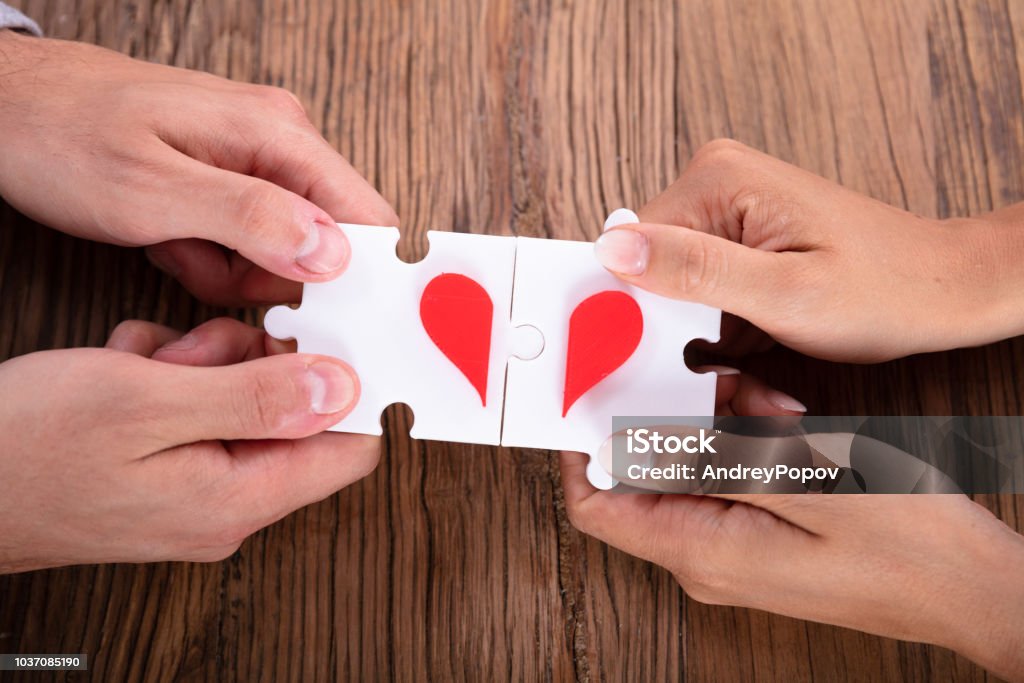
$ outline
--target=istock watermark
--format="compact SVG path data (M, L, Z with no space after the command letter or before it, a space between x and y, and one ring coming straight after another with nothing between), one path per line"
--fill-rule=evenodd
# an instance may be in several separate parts
M790 416L779 418L749 417L673 417L632 416L613 418L613 437L600 454L601 465L622 485L613 490L673 493L1024 493L1024 417L938 417Z
M686 453L690 454L705 453L716 453L712 443L715 438L715 434L709 434L702 427L697 435L687 435L671 434L664 436L655 429L641 428L636 429L630 428L626 430L627 442L627 453L634 454L646 454L650 453L671 454Z

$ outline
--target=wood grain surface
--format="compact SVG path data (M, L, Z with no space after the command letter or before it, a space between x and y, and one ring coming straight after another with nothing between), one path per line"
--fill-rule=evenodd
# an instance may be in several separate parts
M880 199L928 216L973 214L1024 199L1024 102L1021 79L1024 6L1010 1L628 0L14 0L53 36L93 42L142 58L296 91L325 135L395 206L404 223L403 257L422 256L426 229L593 239L610 207L641 205L668 184L702 143L727 135ZM985 672L948 651L747 610L702 605L686 598L669 574L576 533L567 522L552 453L409 441L409 414L393 409L388 414L382 466L369 478L258 533L225 563L82 567L0 577L0 652L89 653L89 674L53 674L56 680L135 681L523 680L866 681L987 679ZM40 349L101 344L118 321L135 317L185 328L225 312L199 305L135 251L85 243L35 225L5 207L0 212L0 354L6 358ZM741 365L801 399L818 414L1022 414L1024 341L859 367L812 361L777 348ZM1024 529L1023 497L987 497L983 502L1013 527ZM228 311L256 323L260 312Z

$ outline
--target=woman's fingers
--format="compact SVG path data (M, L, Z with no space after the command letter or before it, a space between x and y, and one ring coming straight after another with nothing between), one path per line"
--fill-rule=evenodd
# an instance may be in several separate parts
M753 577L784 574L792 569L796 552L806 549L814 537L788 523L769 511L751 505L740 505L715 497L679 494L671 495L626 493L595 490L586 480L586 454L563 452L560 457L561 473L567 514L576 528L628 553L669 568L690 596L705 602L732 603L755 586L746 585Z
M696 372L715 372L718 377L716 388L716 414L721 415L750 416L802 416L807 410L803 403L779 390L771 388L755 377L726 366L709 365L695 368Z

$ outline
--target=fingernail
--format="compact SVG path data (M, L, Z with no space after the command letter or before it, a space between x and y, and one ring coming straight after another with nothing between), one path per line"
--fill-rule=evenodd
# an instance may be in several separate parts
M694 368L694 371L698 373L707 373L712 372L720 376L732 376L742 374L739 369L721 365L705 365Z
M603 229L606 231L618 226L630 224L635 224L640 222L638 215L630 209L620 208L611 212L604 223Z
M173 277L178 277L181 270L177 263L166 250L159 247L150 247L145 250L147 258L153 266Z
M649 255L649 248L646 236L634 230L619 228L603 233L595 243L595 255L599 262L610 271L626 275L640 275L647 269Z
M310 406L313 413L320 415L325 415L339 412L349 407L354 399L356 390L356 383L352 374L336 364L328 362L320 362L307 367L307 379L310 395Z
M162 346L158 351L185 351L195 348L198 342L198 338L193 333L188 333L177 340L168 343Z
M311 272L319 274L332 272L344 266L349 256L349 246L346 238L339 227L335 223L327 224L315 220L311 225L306 238L296 255L296 262L302 267Z
M779 409L792 412L807 413L807 407L796 399L778 390L771 390L766 397L769 403Z

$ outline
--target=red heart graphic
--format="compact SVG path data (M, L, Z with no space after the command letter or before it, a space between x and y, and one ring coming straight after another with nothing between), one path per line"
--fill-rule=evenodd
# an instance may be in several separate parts
M433 278L424 289L420 303L420 317L427 334L442 352L463 374L478 392L485 407L486 401L493 314L493 304L489 295L479 283L464 275L446 273Z
M570 316L563 407L563 418L579 398L628 360L635 351L641 339L643 331L643 316L640 307L632 297L622 291L603 291L584 300L575 309Z

